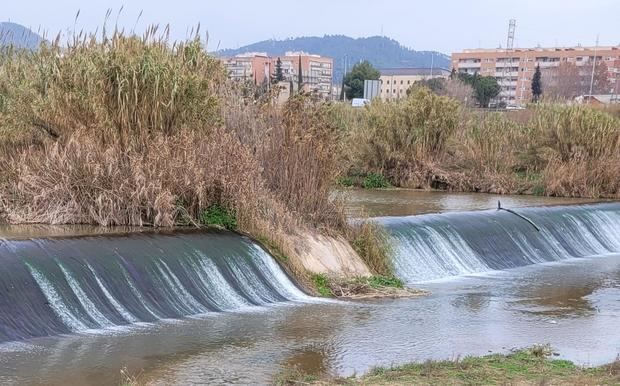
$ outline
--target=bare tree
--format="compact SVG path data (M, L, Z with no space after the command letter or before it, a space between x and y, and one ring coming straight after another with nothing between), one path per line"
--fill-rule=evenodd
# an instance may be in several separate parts
M568 99L572 99L583 93L582 90L582 76L578 68L575 64L568 62L563 62L557 67L549 68L542 71L542 81L546 98L563 100Z
M608 67L604 61L600 61L596 63L594 72L593 89L593 94L609 94L612 88L611 84L608 77ZM589 93L589 87L588 90Z
M474 95L474 91L471 85L467 84L459 79L453 79L451 78L446 80L444 87L445 96L446 95L460 101L463 105L468 106L473 106L476 101Z

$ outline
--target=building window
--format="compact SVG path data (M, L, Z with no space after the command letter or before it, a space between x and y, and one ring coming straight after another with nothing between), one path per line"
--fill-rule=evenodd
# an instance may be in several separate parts
M389 85L390 83L390 81L388 79L386 83Z
M400 82L401 86L403 84L403 80L401 80Z
M396 93L396 89L393 89L393 93Z
M407 82L408 86L410 84L410 80L408 80Z

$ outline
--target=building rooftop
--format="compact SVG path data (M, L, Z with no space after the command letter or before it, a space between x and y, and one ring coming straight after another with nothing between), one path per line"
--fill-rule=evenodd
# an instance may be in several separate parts
M448 69L440 68L388 68L386 69L379 69L381 76L426 76L443 74L443 75L451 73Z
M510 52L551 52L574 51L591 51L595 50L601 51L620 50L620 46L599 46L595 47L593 46L589 47L583 46L575 46L573 47L544 47L522 48L513 48ZM487 48L477 48L475 49L465 49L461 51L455 53L483 53L504 52L507 50L504 48L495 48L491 49Z

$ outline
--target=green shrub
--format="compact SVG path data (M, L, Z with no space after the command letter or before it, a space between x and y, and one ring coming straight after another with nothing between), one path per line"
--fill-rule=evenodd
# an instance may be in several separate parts
M345 187L352 187L354 184L354 182L352 178L347 176L343 177L339 177L336 182L337 184L337 185Z
M330 288L328 279L326 275L322 274L316 274L312 276L312 280L315 286L321 297L330 297L332 296L332 292Z
M371 221L362 221L351 226L349 232L348 236L354 249L371 270L373 273L387 277L393 275L393 268L391 259L392 249L389 236L384 228L380 225Z
M386 178L382 174L374 173L369 173L364 179L362 184L365 189L371 189L386 188L390 186L390 185Z
M229 230L236 230L237 226L237 221L234 212L218 204L214 204L202 212L200 216L200 224L208 226L215 226L223 228Z
M532 193L537 196L542 196L545 194L545 190L544 186L540 185L535 185L532 189Z
M403 288L404 286L403 282L399 279L393 276L372 276L369 280L369 285L374 288L389 287L399 288Z

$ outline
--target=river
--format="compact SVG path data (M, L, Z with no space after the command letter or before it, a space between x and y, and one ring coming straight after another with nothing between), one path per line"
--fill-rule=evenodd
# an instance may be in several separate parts
M0 384L119 384L121 367L145 382L160 384L216 383L227 384L267 384L283 367L296 366L311 373L326 373L345 376L362 373L375 366L501 352L538 343L549 343L565 358L584 365L600 365L614 360L620 350L620 254L611 251L619 245L620 227L617 216L620 212L617 203L566 207L556 205L583 204L590 201L541 198L521 196L459 195L440 193L382 191L378 192L354 192L358 197L349 208L351 215L365 211L391 227L394 235L410 239L412 232L395 232L407 224L413 229L436 230L439 238L453 233L464 240L472 257L481 263L445 260L433 271L397 269L408 283L430 291L430 296L408 299L355 301L323 301L296 295L287 301L265 302L223 312L207 312L197 316L87 330L58 336L32 338L0 344ZM539 209L517 209L545 230L558 224L558 231L542 235L513 215L494 211L455 213L461 211L493 209L499 197L504 207L545 206ZM488 223L516 231L514 238L491 247L474 238L477 228L493 233ZM492 258L521 239L525 237L520 253L506 253L506 261ZM429 248L399 253L421 259L430 254L445 255ZM445 238L443 248L461 248L451 235ZM562 237L572 234L577 242L574 246ZM521 266L494 269L508 263ZM450 268L461 265L467 269L463 272ZM421 213L426 213L422 216L393 218ZM561 252L582 257L560 256ZM510 239L497 232L498 239ZM224 264L214 257L215 265ZM446 230L446 222L454 228Z

